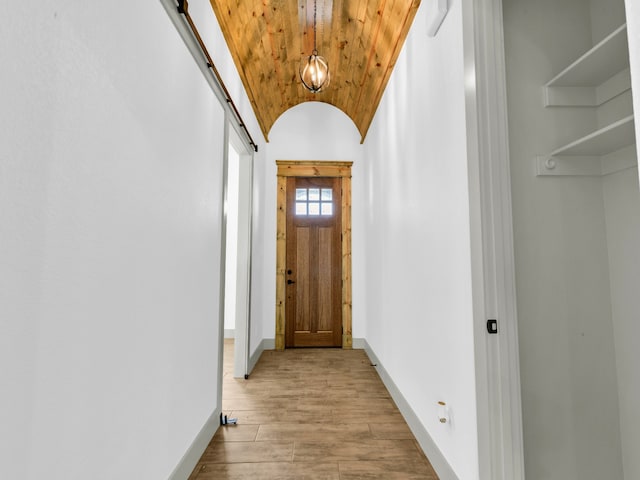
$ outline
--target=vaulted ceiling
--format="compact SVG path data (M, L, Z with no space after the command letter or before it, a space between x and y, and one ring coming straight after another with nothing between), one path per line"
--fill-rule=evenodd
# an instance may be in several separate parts
M316 39L318 53L328 60L331 78L329 87L316 94L307 91L300 82L298 71L302 60L312 53L314 41L314 0L210 0L265 138L280 115L290 108L307 101L320 101L333 105L349 116L356 126L363 142L421 0L316 0Z

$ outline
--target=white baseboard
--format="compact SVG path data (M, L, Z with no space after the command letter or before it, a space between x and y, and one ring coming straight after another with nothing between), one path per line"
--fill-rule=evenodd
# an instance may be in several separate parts
M355 349L365 349L367 345L366 339L362 338L352 338L352 348Z
M221 410L218 407L211 415L204 425L171 474L167 480L187 480L195 468L211 440L219 427Z
M361 339L363 343L363 347L372 364L376 365L376 369L379 375L422 449L432 465L441 480L459 480L457 476L407 401L379 360L365 339ZM356 343L354 338L354 349Z
M235 339L235 329L224 329L224 338L227 339Z
M248 368L249 375L253 370L264 350L275 350L275 339L263 339L258 347L252 355L250 356Z

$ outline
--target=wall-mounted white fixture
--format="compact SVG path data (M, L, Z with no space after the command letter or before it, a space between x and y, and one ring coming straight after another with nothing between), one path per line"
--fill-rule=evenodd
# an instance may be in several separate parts
M441 401L438 401L438 416L440 423L441 423L445 424L450 422L449 413L448 407L445 402Z
M430 37L434 37L437 33L447 14L448 10L448 0L428 0L426 5L427 9L427 33Z

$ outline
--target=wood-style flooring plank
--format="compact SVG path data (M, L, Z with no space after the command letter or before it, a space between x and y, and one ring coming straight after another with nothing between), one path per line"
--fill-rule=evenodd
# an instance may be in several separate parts
M256 439L258 441L282 440L307 441L321 441L325 442L338 441L355 441L364 438L371 438L371 433L368 425L364 424L344 424L346 425L320 424L316 425L312 428L300 428L300 424L291 424L269 425L260 425Z
M370 423L369 427L373 438L380 439L385 439L389 440L400 439L412 440L414 438L412 433L408 426L405 422L396 422L394 423Z
M416 480L437 480L438 478L435 472L429 463L425 461L409 462L383 461L358 461L354 462L339 462L340 478L342 480Z
M259 425L247 425L241 424L235 425L231 424L226 426L221 426L217 431L213 438L213 441L222 441L226 442L243 441L255 441L258 431Z
M327 441L321 442L305 441L295 442L293 460L295 462L318 462L325 461L329 462L338 461L366 461L385 460L403 462L421 461L422 457L418 451L413 440L388 440L364 439L359 441Z
M356 423L378 424L387 423L393 423L397 422L405 424L404 418L402 416L397 410L388 412L366 411L352 409L342 410L333 410L331 416L331 417L335 423L343 424Z
M266 463L213 464L208 464L201 466L193 480L270 480L274 479L285 480L340 480L337 463L308 464L300 463L280 463L268 462Z
M265 409L261 410L233 410L231 416L238 419L239 423L243 424L262 425L269 425L285 423L310 424L325 423L327 418L332 415L332 409L329 407L320 411L316 410L279 410L277 411Z
M294 442L211 442L205 451L201 459L201 463L245 463L268 462L288 462L292 460L293 446Z

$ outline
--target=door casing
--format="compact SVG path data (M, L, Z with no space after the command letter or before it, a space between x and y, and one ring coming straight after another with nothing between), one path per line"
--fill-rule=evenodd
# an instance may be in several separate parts
M284 350L285 346L286 319L285 308L286 237L287 177L339 177L342 192L341 209L342 269L342 349L352 349L352 293L351 278L352 272L351 257L351 169L353 162L348 161L309 161L277 160L277 228L276 247L277 251L276 264L276 319L275 346L276 350Z

